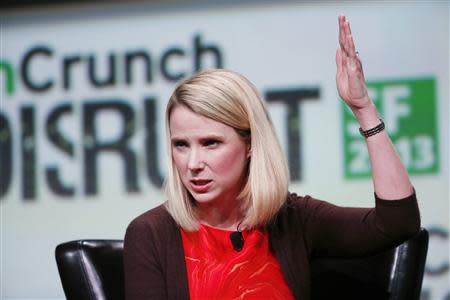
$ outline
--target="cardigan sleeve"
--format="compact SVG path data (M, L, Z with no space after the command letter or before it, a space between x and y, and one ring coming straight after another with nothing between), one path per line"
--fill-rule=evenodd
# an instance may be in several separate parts
M162 299L167 299L166 290L166 286L163 273L163 267L158 262L157 257L157 251L155 243L157 242L152 233L152 226L142 217L138 217L130 223L126 231L124 242L124 261L125 283L125 290L126 300Z
M319 256L362 256L379 252L398 245L416 234L420 228L420 216L415 192L411 196L397 200L383 200L375 195L375 208L360 208L340 207L321 200L317 200L307 196L298 201L305 241L310 255Z

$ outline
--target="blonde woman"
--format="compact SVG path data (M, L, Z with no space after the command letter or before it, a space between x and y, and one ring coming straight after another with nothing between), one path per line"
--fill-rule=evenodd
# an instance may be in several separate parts
M365 137L372 166L372 174L376 198L376 208L342 208L307 196L303 197L288 192L288 175L287 166L269 116L257 90L246 78L234 72L225 70L210 70L197 74L178 85L168 103L166 114L167 140L170 158L166 188L167 202L139 216L129 225L125 238L124 252L126 295L128 300L159 299L310 299L309 259L314 256L344 256L365 255L395 246L417 233L421 224L415 194L407 173L394 149L367 91L360 61L356 52L349 25L344 16L339 16L339 47L336 54L337 72L336 80L339 94L354 113Z

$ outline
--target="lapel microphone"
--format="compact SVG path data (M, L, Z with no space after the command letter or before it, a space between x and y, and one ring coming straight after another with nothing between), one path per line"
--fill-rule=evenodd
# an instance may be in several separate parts
M237 227L237 230L231 233L230 234L230 240L233 246L233 249L238 252L240 252L242 249L244 245L244 240L241 229L239 231L240 222Z

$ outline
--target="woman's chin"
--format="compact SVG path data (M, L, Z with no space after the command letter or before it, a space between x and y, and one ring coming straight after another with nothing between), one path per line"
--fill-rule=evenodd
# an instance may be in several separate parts
M191 194L196 202L196 203L200 205L202 204L206 204L215 202L216 198L210 193L199 193L191 192Z

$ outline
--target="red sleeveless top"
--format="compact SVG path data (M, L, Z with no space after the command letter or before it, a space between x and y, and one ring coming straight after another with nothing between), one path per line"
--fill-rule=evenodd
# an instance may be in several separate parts
M278 262L269 249L268 233L260 230L243 231L244 243L243 249L239 252L234 250L229 236L232 231L210 227L202 224L198 231L192 232L181 231L188 277L190 299L241 299L245 300L252 299L294 299L292 294L283 276Z

